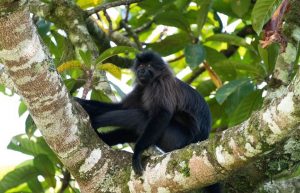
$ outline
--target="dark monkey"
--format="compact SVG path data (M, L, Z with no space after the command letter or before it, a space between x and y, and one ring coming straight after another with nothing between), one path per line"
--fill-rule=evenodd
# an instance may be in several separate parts
M78 99L77 100L90 116L92 125L95 129L106 126L115 126L120 127L113 131L105 133L97 132L100 138L109 145L114 145L127 142L134 142L135 144L132 165L136 174L141 174L143 170L141 162L141 156L144 150L153 145L166 152L181 148L189 144L207 139L211 128L211 116L209 108L203 97L196 91L187 84L176 78L174 76L167 65L157 53L147 51L137 55L135 60L134 69L136 76L136 85L133 91L120 103L110 104L101 102ZM211 189L217 188L216 184L206 188Z

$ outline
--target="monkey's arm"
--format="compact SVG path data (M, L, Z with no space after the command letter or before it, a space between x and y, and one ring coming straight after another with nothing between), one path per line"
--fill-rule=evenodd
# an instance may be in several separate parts
M143 168L141 162L141 156L144 150L151 146L151 145L155 145L166 129L172 117L172 113L164 109L159 109L153 116L150 120L141 136L139 138L135 145L132 163L133 167L134 170L136 174L141 175L143 170Z

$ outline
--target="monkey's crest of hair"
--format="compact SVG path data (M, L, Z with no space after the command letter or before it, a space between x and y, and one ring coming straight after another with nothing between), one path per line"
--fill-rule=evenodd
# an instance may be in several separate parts
M172 71L169 66L162 58L159 54L153 51L148 50L136 55L136 59L135 61L134 68L135 68L140 64L150 64L156 69L157 69L162 72L163 76L171 78L175 78Z
M163 68L167 67L167 64L165 62L158 53L151 51L145 51L141 53L136 55L136 58L135 65L142 63L145 64L150 63L156 67L157 68Z
M164 62L159 54L156 53L152 51L145 51L136 55L136 59L140 62L144 63L145 62L149 62L154 60L158 60L159 63L164 63Z

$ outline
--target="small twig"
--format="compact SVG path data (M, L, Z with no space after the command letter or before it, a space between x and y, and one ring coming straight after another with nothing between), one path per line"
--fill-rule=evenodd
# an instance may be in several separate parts
M133 32L137 34L142 32L150 28L154 22L155 21L151 20L150 21L137 28L132 31L135 31ZM119 30L123 27L119 27L119 28L114 31L117 31ZM126 36L128 36L128 34L123 34Z
M203 63L204 67L208 73L212 81L217 88L219 88L223 85L222 81L218 75L205 60Z
M109 35L110 37L113 31L112 26L112 21L109 15L106 11L107 10L103 10L103 12L109 24Z
M62 185L59 191L59 193L63 193L67 188L68 187L71 180L71 176L69 172L70 171L65 170L64 172L63 170L63 174Z
M144 31L150 28L154 21L152 20L150 20L150 21L144 24L138 28L137 27L134 31L135 33L139 33Z
M129 23L128 22L129 17L130 5L126 5L126 12L124 20L125 23Z
M159 38L161 41L164 36L165 35L167 34L168 28L166 27L164 27L162 31L161 31L159 35Z
M86 71L87 77L87 79L85 84L83 88L83 90L82 99L86 99L87 95L90 90L92 85L92 81L94 76L93 77L93 73L94 75L93 70L88 70Z
M202 67L199 67L193 71L191 76L185 81L187 84L191 84L194 80L206 70L204 66L200 66Z
M181 55L173 59L166 61L169 63L175 62L185 57L184 55Z
M96 14L97 19L100 21L101 21L101 17L98 11Z
M122 5L129 5L135 3L137 3L142 1L144 0L119 0L121 1L117 1L109 3L102 5L99 6L94 8L95 9L88 10L87 13L89 16L100 11L105 10L112 7L116 7Z
M140 50L144 49L142 47L141 41L140 43L139 38L137 34L133 31L129 25L127 25L122 19L121 24L123 27L124 27L130 37L131 36L134 40L134 41L136 44L138 49Z

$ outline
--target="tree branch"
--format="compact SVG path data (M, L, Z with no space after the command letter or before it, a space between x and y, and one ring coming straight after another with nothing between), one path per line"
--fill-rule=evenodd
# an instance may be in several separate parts
M136 33L132 30L130 26L128 25L123 21L121 21L121 25L124 27L130 37L131 36L133 38L136 45L139 50L140 50L144 49L142 47L142 45L140 41L139 38Z
M122 183L120 183L121 178L113 178L106 183L106 173L124 175L127 171L123 169L130 166L130 154L123 152L113 151L101 141L90 126L87 116L83 111L81 107L73 104L69 94L58 73L51 67L52 61L47 51L40 41L36 30L32 22L28 8L24 5L13 12L8 14L5 9L10 10L13 4L5 3L0 3L0 7L2 8L0 20L0 58L7 69L7 73L16 86L18 93L24 100L33 119L46 141L62 162L75 178L80 186L82 192L106 192L99 182L103 185L109 183L120 184L113 188L122 189ZM105 159L106 156L116 158L116 162ZM112 187L106 185L107 190ZM18 26L22 26L21 30ZM114 171L110 170L114 167Z
M92 9L87 11L87 14L90 15L91 15L98 12L109 8L116 7L122 5L127 5L140 2L144 0L120 0L118 1L117 1L101 5Z

